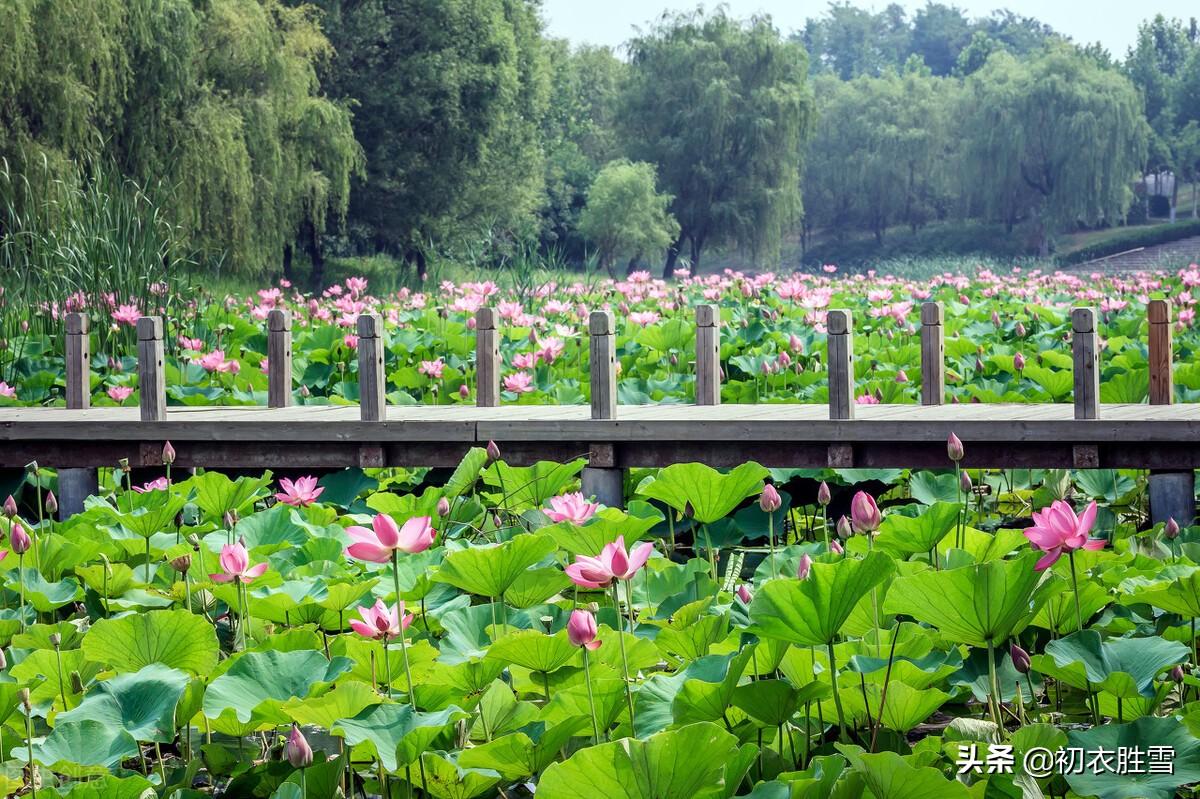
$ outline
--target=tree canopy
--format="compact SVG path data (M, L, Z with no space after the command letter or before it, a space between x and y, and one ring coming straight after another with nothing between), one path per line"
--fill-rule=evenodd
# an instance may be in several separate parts
M611 271L614 257L627 257L631 271L637 260L647 253L662 252L679 234L679 225L667 210L672 198L657 191L655 169L652 164L619 160L605 165L598 174L588 194L586 205L579 218L580 233L595 244L598 250L600 266Z

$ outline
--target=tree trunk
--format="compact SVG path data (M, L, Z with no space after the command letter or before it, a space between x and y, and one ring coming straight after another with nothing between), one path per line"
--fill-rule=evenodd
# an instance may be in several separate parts
M1198 215L1198 207L1197 203L1198 195L1200 195L1200 181L1193 180L1192 184L1193 188L1192 201L1193 199L1192 208L1192 218L1195 219L1200 218Z
M669 280L672 276L676 268L677 261L684 237L682 230L679 237L669 245L662 275L662 280Z
M427 265L427 258L422 248L414 248L414 261L418 279L422 284L428 279Z
M315 227L311 222L306 220L303 224L302 229L301 242L309 257L311 265L310 278L311 289L318 292L322 289L324 281L325 262L320 244L320 237Z
M282 265L283 277L290 282L294 282L293 262L294 250L293 244L284 244Z
M632 256L628 262L626 269L626 275L627 277L637 271L639 261L643 254L639 252Z

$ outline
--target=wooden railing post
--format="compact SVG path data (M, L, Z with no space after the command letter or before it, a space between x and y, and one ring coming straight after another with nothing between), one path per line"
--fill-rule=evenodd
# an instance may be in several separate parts
M140 401L140 415L142 421L162 421L166 419L165 364L162 317L140 317L137 322L139 391Z
M1149 404L1154 405L1168 405L1173 403L1173 352L1172 317L1170 305L1164 299L1154 299L1147 306L1149 327Z
M500 363L499 344L495 310L489 307L478 308L475 316L476 324L476 403L477 407L495 407L499 406L500 390Z
M615 326L614 317L611 311L592 311L589 320L589 329L591 342L590 357L590 382L592 419L616 419L617 406L615 339Z
M268 374L268 407L275 408L289 407L292 403L292 320L290 311L279 309L272 309L268 315L268 340L267 344Z
M941 302L925 302L921 308L921 323L920 342L921 346L922 404L927 406L943 404L945 395L944 360L944 312Z
M383 328L381 314L360 314L357 319L359 384L360 392L360 417L362 421L384 421L386 408L385 389Z
M1148 302L1147 311L1149 327L1148 352L1149 380L1149 404L1154 405L1171 405L1174 401L1173 374L1173 346L1172 315L1170 303L1162 298ZM1195 473L1191 471L1169 471L1151 470L1148 482L1151 522L1157 524L1173 519L1181 526L1186 527L1192 524L1196 515L1195 490Z
M828 312L827 317L828 350L827 356L829 408L830 420L853 420L855 404L854 392L855 386L853 356L853 329L851 311L842 309L833 309Z
M1074 399L1075 419L1080 420L1091 420L1099 418L1099 356L1094 308L1073 308L1071 315L1073 335L1072 341L1074 365Z
M617 414L615 321L611 311L592 311L589 317L591 418L595 420L614 420ZM616 455L614 446L610 443L589 445L589 465L583 469L581 476L582 491L587 496L592 496L608 507L624 507L624 470L615 465Z
M73 312L65 316L65 397L67 409L80 410L90 408L90 344L89 319L88 314ZM58 502L60 519L65 519L72 515L83 511L85 499L99 489L96 469L80 468L59 468L58 473Z
M718 305L702 304L695 308L696 337L695 341L696 353L695 401L697 405L719 405L721 388L720 371L720 313Z

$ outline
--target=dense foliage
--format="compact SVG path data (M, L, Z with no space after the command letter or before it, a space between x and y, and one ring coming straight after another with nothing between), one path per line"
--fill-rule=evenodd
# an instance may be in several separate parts
M265 320L271 308L288 309L294 316L294 398L298 404L356 403L358 396L355 316L366 311L382 314L386 333L387 397L392 404L446 404L474 402L475 357L474 312L484 305L495 308L499 318L503 402L569 404L588 402L588 311L608 307L617 315L618 392L621 403L688 402L695 396L695 304L718 304L722 320L720 359L725 403L827 401L825 319L828 308L850 308L855 322L858 402L910 403L919 401L919 303L933 298L945 304L947 402L1067 402L1072 396L1069 308L1085 304L1099 309L1103 402L1145 402L1148 390L1148 338L1145 305L1154 296L1171 300L1175 319L1176 396L1182 401L1200 401L1200 338L1193 287L1200 284L1200 267L1194 264L1174 274L1153 273L1119 276L1011 271L1005 274L982 271L975 279L951 274L909 279L887 276L728 275L663 282L642 271L623 281L559 282L550 277L532 287L501 288L492 282L445 283L433 291L372 295L365 279L353 278L314 297L287 287L263 288L251 297L153 296L149 305L123 296L90 304L73 297L64 306L90 312L94 321L92 384L95 405L136 405L138 384L133 327L140 313L163 313L167 318L166 383L170 404L265 404L267 384ZM10 312L10 334L0 351L0 404L55 404L64 401L62 303L37 316Z
M495 445L471 450L448 478L422 470L345 470L319 479L172 473L170 443L163 447L164 474L141 486L121 467L106 471L101 493L68 521L52 521L54 475L33 465L0 523L7 544L0 629L0 786L9 795L199 799L206 796L323 799L358 795L459 799L535 794L542 799L839 796L884 799L1039 795L1167 798L1200 778L1196 691L1197 529L1143 525L1145 480L1137 473L955 470L964 445L951 438L945 470L768 470L752 462L722 473L696 463L633 472L625 510L601 507L574 491L585 461L512 466ZM1111 752L1080 768L1027 757L1038 748Z

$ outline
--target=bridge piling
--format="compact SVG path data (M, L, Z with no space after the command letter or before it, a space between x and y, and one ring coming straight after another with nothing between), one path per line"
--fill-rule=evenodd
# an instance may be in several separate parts
M65 315L65 358L66 408L74 410L87 409L90 405L90 342L89 319L88 314L75 312ZM58 501L60 518L64 519L83 510L85 498L98 492L98 474L95 469L83 468L59 468L58 473Z
M592 311L589 318L591 413L592 420L615 420L617 416L617 394L615 320L611 310ZM613 446L591 444L589 448L589 465L584 468L580 478L584 496L595 496L597 500L609 507L624 507L624 470L613 464Z
M1149 401L1151 405L1170 405L1174 403L1172 314L1169 302L1163 299L1154 299L1148 304L1147 311L1149 329L1148 348L1149 380ZM1152 470L1149 477L1150 520L1155 524L1163 523L1172 518L1182 527L1190 526L1196 515L1195 494L1195 473L1191 471L1174 471Z

